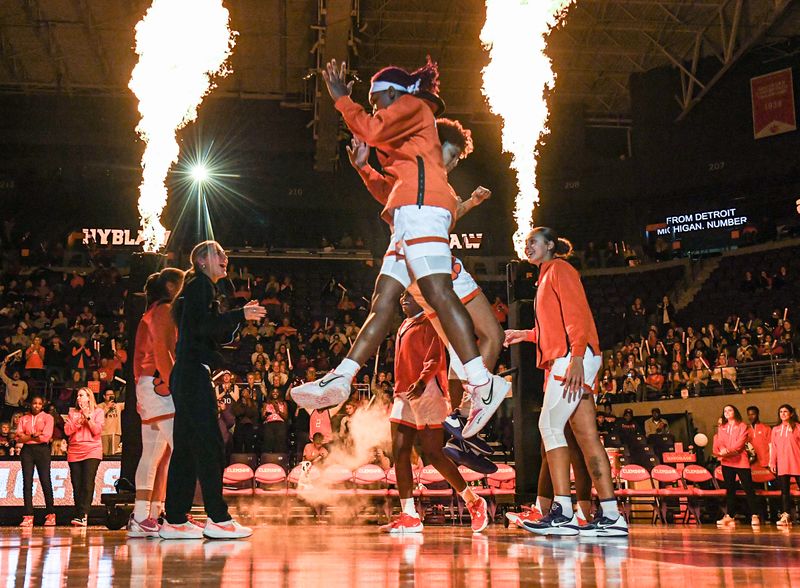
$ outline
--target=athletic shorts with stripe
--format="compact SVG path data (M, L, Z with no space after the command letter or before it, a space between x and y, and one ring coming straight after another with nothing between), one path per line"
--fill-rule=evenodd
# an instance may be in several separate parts
M435 274L452 273L449 231L451 220L450 212L443 208L428 205L416 206L401 206L394 211L393 231L380 273L394 278L407 288L414 280Z
M168 390L168 386L159 379L151 376L140 376L136 384L136 389L137 409L139 413L143 424L166 418L173 417L175 412L175 406L171 395Z
M571 359L571 354L554 360L546 373L545 389L543 405L539 421L539 427L544 445L547 451L561 447L568 447L564 431L566 425L584 394L593 394L598 374L602 361L601 356L594 355L591 349L587 348L583 358L584 376L584 389L582 394L578 394L572 401L565 397L563 384L565 375Z
M403 395L395 396L390 416L390 422L407 426L419 430L427 428L441 428L443 422L450 413L449 400L437 378L432 378L419 398L410 400Z

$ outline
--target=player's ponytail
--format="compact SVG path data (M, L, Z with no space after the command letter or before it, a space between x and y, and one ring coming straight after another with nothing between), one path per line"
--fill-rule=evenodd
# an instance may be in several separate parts
M430 92L434 94L438 94L439 88L439 75L438 64L432 61L429 55L426 58L426 64L420 68L410 73L412 78L419 81L419 91L426 92Z
M553 253L555 257L566 258L573 254L573 247L570 241L559 236L555 230L549 227L539 226L532 229L531 233L537 233L542 235L547 242L553 242L554 244Z

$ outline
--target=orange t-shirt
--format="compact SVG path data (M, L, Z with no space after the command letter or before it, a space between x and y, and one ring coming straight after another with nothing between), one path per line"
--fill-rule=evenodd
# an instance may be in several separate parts
M446 367L446 359L444 346L430 321L423 313L414 317L405 319L399 328L396 338L394 367L395 379L395 395L402 395L419 380L428 383L433 378L437 378L440 387L443 392L447 390Z

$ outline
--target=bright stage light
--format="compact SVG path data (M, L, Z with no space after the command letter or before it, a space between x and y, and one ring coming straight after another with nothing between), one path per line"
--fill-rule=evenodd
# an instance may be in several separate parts
M206 182L209 178L209 171L207 167L201 164L195 166L190 170L190 174L193 181L197 183L202 183Z

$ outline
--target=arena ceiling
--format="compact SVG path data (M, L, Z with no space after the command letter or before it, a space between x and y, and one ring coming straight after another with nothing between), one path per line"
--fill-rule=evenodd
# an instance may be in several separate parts
M444 95L452 113L480 116L487 111L480 91L480 70L488 58L478 39L484 18L484 0L225 0L232 17L232 27L240 32L232 62L234 74L221 82L218 94L251 99L280 100L288 107L314 108L316 63L334 43L325 43L326 8L332 14L336 4L350 12L347 42L358 77L364 81L378 68L389 63L410 67L421 65L427 52L440 62ZM549 50L559 77L555 98L583 104L588 116L626 118L630 110L628 83L631 74L663 65L680 70L683 87L677 98L685 112L692 108L742 55L757 45L778 55L788 50L786 41L800 34L800 0L577 0L560 28L551 33ZM128 78L135 62L133 28L149 4L149 0L0 0L0 93L46 93L104 95L126 95ZM710 55L716 62L712 72L698 73L698 61Z

